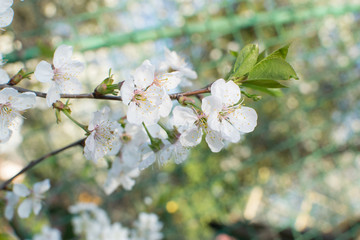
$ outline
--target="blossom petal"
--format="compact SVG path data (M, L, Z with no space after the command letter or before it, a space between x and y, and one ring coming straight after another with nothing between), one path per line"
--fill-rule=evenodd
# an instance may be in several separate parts
M255 110L251 108L242 106L238 109L228 115L230 121L234 127L240 131L245 133L252 132L256 126L257 124L257 114Z
M212 84L211 89L211 94L219 98L225 106L231 106L235 104L240 100L241 96L241 94L239 86L237 85L232 81L231 80L227 82L226 83L224 79L219 79Z
M134 81L135 85L143 89L144 89L153 83L155 75L155 68L151 63L149 60L145 60L140 67L139 67L135 70L134 77Z
M175 126L188 125L193 125L196 120L197 122L197 116L191 108L184 107L180 106L176 106L173 111L173 123Z
M19 94L18 95L10 100L11 106L18 111L21 111L34 107L36 103L36 97L35 93L31 92L27 92Z
M2 13L0 15L0 28L6 27L10 25L13 19L14 13L13 9L11 8L9 8Z
M181 80L181 73L178 71L174 71L176 72L166 73L159 76L158 77L158 81L161 87L164 87L166 90L167 91L174 89L180 84Z
M0 5L0 13L3 13L4 12L13 5L13 0L1 0Z
M192 147L197 145L201 142L202 136L202 130L194 125L193 127L188 129L184 132L181 134L180 139L179 139L183 147Z
M156 123L160 118L159 112L159 108L158 107L153 105L146 101L144 101L138 106L135 102L131 102L128 108L127 119L129 122L140 126L143 121L146 125L151 125Z
M207 96L202 100L202 104L201 107L203 112L207 115L209 115L213 113L217 113L216 114L221 111L223 106L222 104L222 100L215 96Z
M148 154L139 165L139 169L142 170L143 170L151 165L155 162L156 158L156 156L154 152L152 152Z
M64 45L60 45L55 51L54 56L53 63L56 69L60 68L66 64L67 63L71 61L71 57L73 52L73 50L72 46Z
M207 134L205 139L209 147L212 152L219 152L224 146L224 142L223 144L221 136L219 132L209 130Z
M45 181L38 182L34 184L33 188L34 194L42 194L50 189L50 180L48 179L43 180Z
M11 131L8 127L9 123L7 118L2 118L4 119L0 119L0 143L4 143L8 141L10 138L12 134L12 129Z
M215 112L213 113L212 113L208 116L207 123L209 127L210 128L215 131L220 131L221 129L221 123L219 119L218 114L219 113Z
M132 79L128 79L130 80L125 80L122 86L121 87L120 91L122 99L124 104L129 104L130 102L134 96L134 92L136 88L135 89L134 83Z
M17 195L21 197L28 197L26 196L30 195L30 190L23 184L14 184L13 188L13 192Z
M53 103L54 103L58 100L60 100L60 93L61 93L56 84L57 83L53 83L50 87L47 93L46 100L49 107L51 107Z
M0 84L7 84L10 80L10 78L6 71L2 69L0 69Z
M33 204L32 208L33 206L33 211L35 215L38 215L42 207L41 202L41 200L39 199L34 199L32 203Z
M19 218L28 218L30 215L32 208L32 200L30 199L25 199L19 206L17 211L19 216L21 217Z
M172 109L173 104L172 101L169 96L165 91L162 98L162 102L159 107L159 112L160 116L165 118L165 117L169 116L170 113Z
M41 61L37 66L34 73L36 79L41 82L51 82L54 77L54 72L52 68L51 64L45 61Z
M223 120L221 123L221 137L230 142L235 143L239 141L240 139L240 134L238 130L230 123L226 120Z

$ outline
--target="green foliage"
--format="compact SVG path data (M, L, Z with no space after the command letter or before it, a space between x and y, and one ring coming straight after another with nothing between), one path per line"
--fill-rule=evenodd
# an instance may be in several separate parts
M232 69L228 75L228 79L233 80L242 87L249 88L269 94L273 96L280 96L279 92L275 92L268 89L287 88L285 81L292 79L299 79L294 69L286 60L290 43L266 56L265 50L260 53L257 45L252 44L248 44L238 53L231 52L231 54L237 57Z

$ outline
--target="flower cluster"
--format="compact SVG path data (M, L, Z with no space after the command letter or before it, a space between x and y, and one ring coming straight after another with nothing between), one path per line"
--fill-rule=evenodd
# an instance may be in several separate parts
M140 213L139 218L134 224L134 228L130 229L118 222L112 223L104 210L91 203L79 203L69 208L70 213L77 215L72 218L72 222L74 233L80 237L82 237L86 240L115 240L119 239L126 240L159 240L163 238L161 231L163 224L158 219L157 215L154 214Z
M13 218L14 213L14 209L18 202L20 198L24 198L24 199L17 209L18 214L20 218L28 218L33 211L35 215L38 215L42 207L41 201L44 197L43 194L50 189L50 183L49 179L45 180L34 184L32 191L23 184L14 184L12 192L7 192L6 196L7 204L5 208L5 217L9 220Z
M200 107L192 103L184 106L176 106L173 110L173 105L168 92L178 87L185 78L197 77L195 73L179 58L177 54L166 49L168 64L162 63L158 69L147 59L134 72L132 77L124 81L120 90L124 106L124 114L116 119L110 119L110 109L106 108L96 112L88 127L89 135L85 143L84 154L86 158L95 161L105 156L113 156L111 167L104 185L104 189L107 194L111 194L117 187L122 186L127 190L131 190L135 183L134 178L139 177L139 171L148 167L157 162L160 166L172 159L177 163L183 162L187 157L190 149L200 143L203 135L212 152L219 152L224 146L224 141L235 142L240 141L240 134L253 131L256 125L257 117L255 110L241 105L241 94L239 86L232 81L218 80L211 85L211 95L204 98Z

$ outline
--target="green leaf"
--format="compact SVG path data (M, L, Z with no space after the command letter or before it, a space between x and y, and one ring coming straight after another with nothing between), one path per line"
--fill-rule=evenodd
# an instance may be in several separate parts
M256 63L258 57L259 51L258 46L254 44L248 44L239 52L233 68L232 75L234 77L239 77L243 76L251 70Z
M254 85L249 85L245 87L253 89L259 91L260 91L275 97L281 97L283 96L283 92L279 89L273 88L275 89L271 89L267 88Z
M259 55L257 59L257 63L264 59L266 56L266 50L263 50Z
M251 80L261 80L265 79L272 80L288 80L292 78L296 79L297 80L299 79L295 71L290 64L285 61L285 60L278 58L274 58L270 59L265 59L255 65L251 71L249 72L248 79Z
M236 59L238 56L238 52L230 50L231 51L229 51L231 55L233 55Z
M248 87L246 86L252 85L259 86L267 88L286 88L288 87L279 82L274 80L268 79L261 79L257 80L248 80L242 83L242 86Z
M279 49L275 51L266 57L265 59L271 59L278 58L283 59L285 60L287 56L288 52L288 47L289 49L290 44L288 44Z

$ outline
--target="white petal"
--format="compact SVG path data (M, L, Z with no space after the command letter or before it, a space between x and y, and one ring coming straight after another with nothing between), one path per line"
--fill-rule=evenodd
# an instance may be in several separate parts
M0 13L4 12L13 5L13 0L1 0L0 3Z
M8 141L10 138L12 134L12 129L11 131L8 127L8 123L3 120L5 119L1 119L0 122L0 143L4 143Z
M143 101L138 107L135 102L131 102L128 108L127 119L130 123L138 125L141 125L143 121L146 125L152 125L156 123L160 118L159 112L159 108L158 107L153 105L146 101Z
M170 113L172 109L173 104L172 101L169 96L165 91L164 93L160 107L159 105L159 110L160 116L165 118L165 117L169 116Z
M221 123L221 137L230 142L235 143L239 141L240 139L240 134L238 130L231 124L228 121L224 120Z
M219 152L224 146L222 139L219 132L209 130L207 134L205 139L208 144L209 147L212 152Z
M74 78L70 78L69 80L63 81L57 81L58 84L58 88L61 93L73 94L77 94L81 92L82 90L82 85L78 79Z
M29 92L24 92L26 93L22 93L12 99L11 100L10 102L14 109L18 110L16 111L21 111L34 107L36 103L36 97L35 93Z
M13 217L14 213L14 206L12 205L8 205L5 207L4 214L6 219L10 221Z
M54 103L58 100L60 100L60 93L61 93L57 86L55 82L50 86L50 87L47 93L46 100L49 107L51 107L53 103Z
M34 184L33 189L34 193L37 194L41 194L49 190L50 188L50 180L48 179L43 180L45 181L38 182Z
M180 139L179 139L183 147L192 147L197 145L201 142L202 138L202 130L194 125L193 126L193 127L188 129L184 132L181 134Z
M196 113L190 108L180 106L176 106L173 111L173 124L176 126L186 125L190 125L194 124L194 122L198 120Z
M87 160L91 160L95 162L96 162L97 158L96 160L94 156L95 146L95 131L93 131L87 138L85 141L84 154L84 155Z
M219 119L218 114L219 113L215 112L211 114L210 114L207 120L207 123L209 127L210 128L215 131L220 131L221 129L221 123Z
M0 28L6 27L11 24L12 20L13 20L14 12L12 8L8 8L6 11L0 14Z
M183 75L187 78L192 79L196 79L198 77L196 72L193 70L187 67L184 67L179 69L182 75Z
M134 96L134 92L136 88L135 88L133 80L129 79L131 80L125 80L121 87L120 91L123 103L128 105Z
M30 194L30 190L23 184L14 184L13 188L13 192L17 195L21 197L26 197Z
M61 45L55 50L53 62L55 68L60 68L67 63L71 61L71 57L73 52L73 50L72 46L65 45Z
M0 84L7 84L10 80L10 78L6 71L2 69L0 69Z
M9 102L12 98L17 96L19 95L18 91L12 88L4 88L4 89L0 91L0 104L4 104Z
M139 165L139 169L142 170L143 170L148 167L154 163L156 159L156 155L154 154L157 154L153 152L151 153L145 158L144 159Z
M232 113L228 115L229 119L233 126L237 128L240 131L245 133L252 132L256 126L257 124L257 114L255 110L251 108L247 107L241 106L242 107L236 110Z
M222 104L222 100L215 96L206 96L202 101L202 105L201 107L203 112L207 115L209 115L213 113L217 114L217 113L221 111L223 106Z
M143 89L144 89L153 83L155 75L155 68L151 63L149 60L145 60L140 67L139 67L135 70L134 77L134 81L135 85Z
M219 98L225 106L230 106L236 104L240 100L241 94L239 86L237 85L232 81L225 82L225 80L223 79L219 79L212 84L211 89L211 94Z
M167 91L174 89L180 84L181 80L181 76L180 72L176 71L176 72L161 74L163 75L158 76L158 81L161 87L164 87L166 90Z
M73 60L66 63L61 67L61 71L64 75L68 75L71 78L77 78L80 73L84 71L85 67L84 63L83 63L79 61Z
M39 199L34 199L32 203L33 204L32 208L33 206L33 211L35 215L38 215L42 207L41 202L41 200Z
M19 206L17 211L19 216L21 217L19 218L28 218L30 215L32 208L32 200L30 199L25 199Z
M52 68L51 64L45 61L41 61L37 66L34 73L36 79L41 82L48 82L52 81L52 80L54 76L54 72Z

